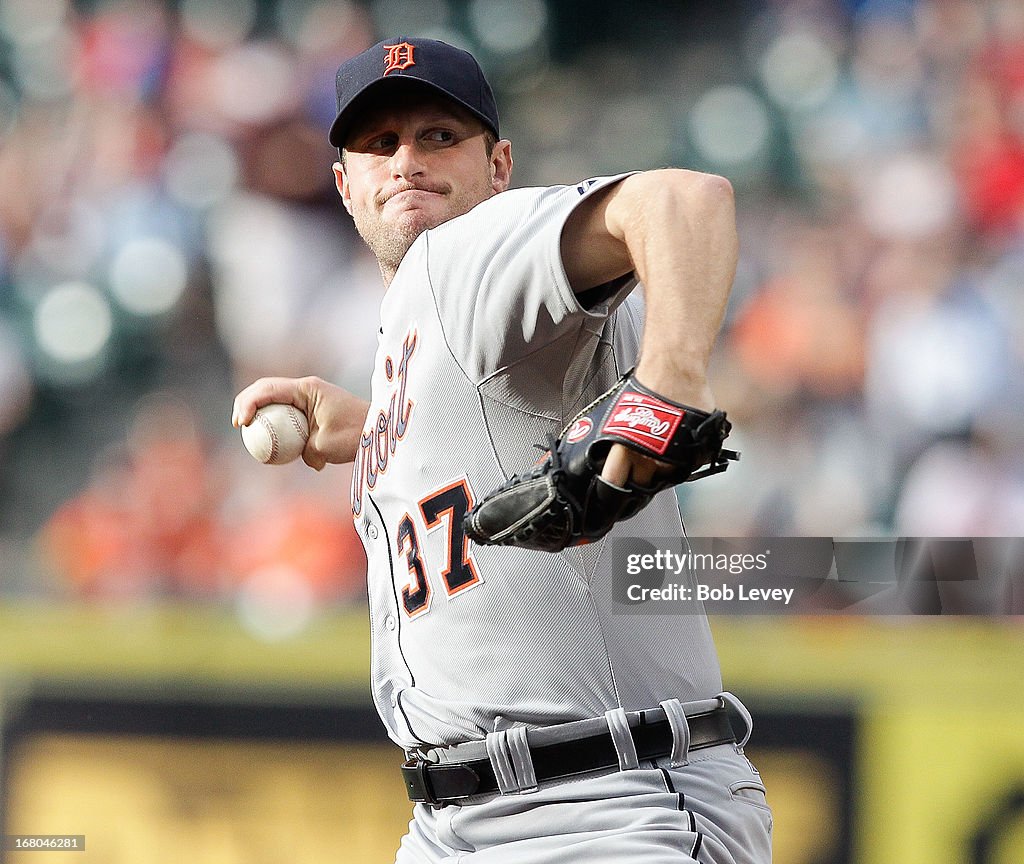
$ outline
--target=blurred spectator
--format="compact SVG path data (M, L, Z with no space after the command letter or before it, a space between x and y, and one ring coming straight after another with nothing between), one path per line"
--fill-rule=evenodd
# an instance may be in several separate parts
M792 256L783 272L765 281L759 292L737 311L728 335L728 345L741 365L737 372L771 393L772 400L791 398L841 399L856 395L863 386L864 326L862 310L844 295L834 233L825 228L799 227L787 239L786 246Z
M219 496L216 466L207 462L206 443L200 437L195 418L184 402L162 399L145 402L123 442L97 460L88 489L59 508L42 534L46 556L57 575L69 581L74 591L86 596L148 597L191 591L202 597L217 592L216 502Z
M130 472L126 454L113 450L98 457L88 488L59 507L43 530L41 541L44 559L59 580L63 580L75 595L117 597L138 593L138 581L142 576L133 572L135 562L127 526L130 510L123 496L129 486Z
M88 488L59 507L40 533L41 551L50 572L75 595L96 598L148 599L163 597L229 599L256 574L274 568L288 573L315 600L322 603L349 601L362 595L363 552L347 512L311 489L291 489L279 483L253 499L236 493L246 483L220 448L199 433L199 418L182 399L164 395L143 402L125 440L96 458Z
M1024 522L1024 473L1014 460L1015 454L1001 453L992 449L991 442L981 441L951 441L935 444L917 459L910 470L901 489L896 514L896 529L905 536L965 537L980 536L1017 537Z

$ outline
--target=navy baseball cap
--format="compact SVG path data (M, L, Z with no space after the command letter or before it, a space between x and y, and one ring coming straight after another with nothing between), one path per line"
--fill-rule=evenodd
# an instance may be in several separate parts
M498 114L493 94L480 66L472 54L443 42L424 38L397 37L385 40L346 61L339 67L336 78L337 114L329 133L329 142L339 149L343 146L351 126L370 95L383 96L392 88L419 85L450 99L476 116L498 137Z

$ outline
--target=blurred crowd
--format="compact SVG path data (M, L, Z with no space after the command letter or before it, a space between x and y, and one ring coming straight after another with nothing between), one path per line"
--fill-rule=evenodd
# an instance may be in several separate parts
M734 293L711 373L716 396L729 413L743 461L726 475L679 491L690 532L717 535L934 536L1019 535L1024 516L1024 6L1016 0L825 0L603 4L550 0L91 0L0 0L0 592L124 598L180 596L232 601L271 628L261 609L308 610L361 599L364 558L349 521L346 469L261 468L246 456L228 422L232 394L258 376L318 374L365 395L374 352L380 277L337 200L326 133L334 111L334 71L340 62L389 34L431 35L475 50L491 77L516 160L515 186L577 181L585 176L672 164L723 173L735 186L742 252Z

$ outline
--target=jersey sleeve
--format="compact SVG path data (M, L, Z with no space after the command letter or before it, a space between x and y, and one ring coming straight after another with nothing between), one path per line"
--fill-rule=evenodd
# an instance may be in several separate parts
M511 190L492 197L464 215L426 233L429 282L449 350L470 379L477 382L524 359L539 348L584 327L598 327L636 284L633 278L618 280L604 292L588 292L583 304L570 285L561 259L561 232L569 215L585 198L629 176L625 174L588 180L577 185Z

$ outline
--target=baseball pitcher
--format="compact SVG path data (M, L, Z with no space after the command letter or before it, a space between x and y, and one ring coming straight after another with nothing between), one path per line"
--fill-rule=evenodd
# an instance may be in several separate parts
M771 816L759 775L742 753L752 725L743 704L724 689L705 617L612 614L612 542L615 537L683 538L673 485L723 470L736 455L722 446L730 428L707 386L706 369L735 273L737 242L731 187L721 178L677 169L587 179L572 185L511 190L511 142L500 137L496 104L480 66L470 54L438 41L396 36L345 62L337 73L338 112L329 137L340 154L334 169L342 202L378 260L385 288L377 323L379 342L369 403L318 378L258 380L236 396L232 422L244 427L261 406L282 401L306 412L311 432L302 458L312 467L354 461L350 506L368 557L373 699L390 736L407 754L402 770L415 812L396 861L531 864L572 861L761 864L770 861Z

